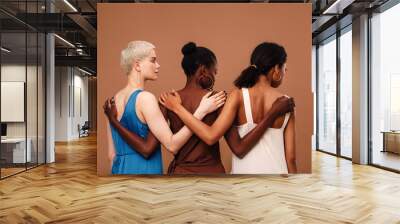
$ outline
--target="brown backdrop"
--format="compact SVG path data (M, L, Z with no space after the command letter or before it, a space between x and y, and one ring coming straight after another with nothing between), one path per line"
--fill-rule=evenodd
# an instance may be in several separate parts
M255 46L263 41L269 41L276 42L284 46L288 54L288 72L280 89L289 95L294 97L296 101L296 145L298 170L303 173L311 173L311 140L313 124L313 100L311 90L311 4L267 4L261 3L243 4L112 4L98 4L98 119L98 138L97 169L99 175L108 175L108 163L106 151L107 144L106 125L106 120L101 107L105 99L113 95L121 88L125 86L126 76L122 73L119 64L121 50L126 47L128 42L134 40L145 40L154 43L161 68L159 80L147 83L146 89L152 92L158 97L161 92L174 88L179 90L185 83L185 76L180 66L182 56L180 49L187 41L193 41L201 46L205 46L213 50L217 57L219 65L218 75L216 80L215 89L231 90L233 86L233 81L239 74L242 69L249 65L250 55ZM231 165L231 153L224 140L220 140L224 165L229 172ZM165 171L171 159L171 155L163 149L163 162Z

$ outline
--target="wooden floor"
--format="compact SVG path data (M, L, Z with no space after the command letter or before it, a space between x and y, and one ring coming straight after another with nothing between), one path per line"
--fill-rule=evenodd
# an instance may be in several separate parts
M5 177L21 172L26 170L26 168L25 167L21 168L17 167L19 168L0 168L1 170L1 176L2 178Z
M396 170L400 170L400 154L397 154L389 152L382 152L378 150L375 150L373 156L373 163L379 165L391 168Z
M173 223L350 223L400 223L400 175L368 166L352 165L350 161L341 159L322 153L313 152L313 175L296 175L288 177L272 176L199 177L133 177L129 176L105 177L96 177L96 139L92 137L80 141L57 145L56 156L57 160L55 164L42 166L0 181L0 223Z
M35 164L31 163L30 165L28 162L27 167L25 167L25 164L18 164L18 167L14 167L0 168L1 170L0 169L1 174L1 178L4 178L27 170L27 169L31 169L37 167L37 166L36 162Z

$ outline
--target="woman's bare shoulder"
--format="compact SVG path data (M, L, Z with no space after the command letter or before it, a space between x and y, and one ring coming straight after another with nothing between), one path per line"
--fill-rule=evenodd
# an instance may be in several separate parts
M289 97L287 94L276 89L272 89L269 91L269 95L270 93L272 97L277 99L278 98L282 96L287 96Z
M154 94L148 91L142 91L138 94L137 98L136 109L137 110L139 119L144 123L147 123L145 118L146 116L148 119L152 119L156 117L152 116L155 113L160 110L158 102L158 100Z
M138 94L138 98L137 99L139 104L143 104L150 105L158 104L158 101L155 95L152 93L148 91L143 91Z
M232 101L236 103L240 103L242 99L242 93L241 89L235 87L233 88L229 91L227 99L230 101Z
M148 91L144 90L140 92L138 96L139 96L143 97L147 99L148 98L155 98L155 95L152 93Z
M124 104L124 103L126 100L126 94L124 89L119 90L114 96L113 95L116 104L118 105L120 104Z
M242 93L241 89L240 89L236 87L235 87L231 89L230 89L228 93L229 96L236 97L240 97L241 95L241 91Z

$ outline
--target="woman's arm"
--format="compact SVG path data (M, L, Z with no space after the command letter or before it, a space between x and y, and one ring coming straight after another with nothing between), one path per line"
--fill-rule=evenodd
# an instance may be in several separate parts
M266 114L262 120L259 124L242 138L240 138L237 127L233 126L225 133L225 138L231 150L237 157L242 158L249 152L263 135L267 129L272 126L276 118L285 114L289 112L293 111L294 106L294 102L292 98L289 98L285 96L282 96L273 103L272 107Z
M229 130L225 134L225 138L231 150L237 157L242 158L249 152L263 135L267 129L272 126L276 118L288 112L293 111L294 104L293 99L284 96L277 99L273 104L271 110L269 110L259 124L242 138L239 135L237 127L231 126Z
M173 134L170 129L168 124L165 119L158 105L158 101L151 93L147 92L142 92L138 98L138 105L141 105L140 109L143 116L151 131L158 140L170 151L175 154L187 141L191 137L192 133L186 126L180 129L177 133ZM223 105L225 101L225 93L221 92L210 97L211 92L203 97L201 102L195 113L191 115L200 120L209 113L214 111ZM144 107L144 102L147 104Z
M108 123L107 125L107 145L108 143L107 152L107 158L109 159L109 163L111 166L110 165L109 170L111 170L112 165L114 157L115 157L115 151L112 137L111 133L111 129Z
M239 104L241 101L240 90L233 90L230 94L223 108L216 121L210 126L194 118L182 105L178 104L173 100L174 96L170 94L165 97L160 99L160 102L169 109L176 113L189 128L205 142L209 145L215 144L227 131L229 132L225 136L229 145L235 154L242 157L250 150L259 139L268 127L271 126L276 117L282 114L282 111L286 111L294 106L293 100L285 100L285 98L280 98L279 102L283 101L283 105L286 105L286 109L282 110L282 105L280 104L269 114L267 114L257 128L249 133L241 140L236 130L229 130L231 127L238 110Z
M125 128L118 120L116 116L111 115L106 115L109 119L110 123L127 143L133 148L139 152L143 157L148 158L155 150L160 143L151 131L150 131L145 139L133 132ZM115 104L111 103L111 108L109 105L105 106L105 113L108 114L111 112L109 111L116 109ZM193 113L195 117L199 119L203 118L199 111ZM164 119L165 116L163 112ZM186 129L190 131L187 127ZM181 127L184 128L186 127Z
M216 121L210 126L197 119L192 115L179 103L178 103L175 98L180 95L176 93L170 93L166 94L160 98L160 103L170 110L177 114L182 121L201 139L209 145L212 145L216 143L232 125L238 109L240 101L239 91L232 91L229 95L225 104L223 108Z
M146 139L142 138L135 133L130 131L120 124L117 118L117 109L113 100L112 99L109 103L108 99L103 106L105 114L106 114L112 126L118 131L121 136L131 147L136 149L141 155L147 158L151 155L159 144L159 142L152 132L149 133ZM202 119L207 113L212 112L213 108L212 103L213 98L208 98L211 93L207 93L202 99L199 106L194 114L195 118ZM162 110L163 117L166 119L166 109ZM181 128L185 130L190 132L190 137L192 133L190 131L186 126ZM221 93L215 97L221 96L223 99L223 93Z
M131 147L136 149L143 157L148 158L155 150L159 143L155 136L151 132L148 134L146 139L141 138L141 137L125 128L123 125L121 125L117 118L117 109L114 101L112 99L111 101L107 100L103 106L104 111L110 123L121 136Z
M127 143L144 157L147 158L152 154L157 147L159 143L157 139L155 137L151 132L148 134L146 139L144 139L139 136L133 132L130 131L123 126L121 124L116 117L109 115L110 111L116 109L115 104L111 103L111 107L106 101L107 105L104 106L104 112L107 116L107 117L110 122L110 123L126 142Z
M296 159L295 140L295 112L292 112L286 127L285 126L284 135L285 151L285 155L289 173L297 173Z

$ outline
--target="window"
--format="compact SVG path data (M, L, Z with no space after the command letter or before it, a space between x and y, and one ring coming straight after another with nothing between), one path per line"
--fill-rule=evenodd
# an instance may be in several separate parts
M400 38L400 34L397 27L400 20L400 4L399 4L381 13L374 14L371 20L371 76L370 119L371 123L370 128L370 135L372 143L370 154L372 164L381 166L396 170L400 170L400 102L399 98L400 94L400 65L399 60L400 45L398 41Z
M317 96L318 100L317 104L318 116L318 138L317 149L336 154L336 83L336 36L333 36L324 43L320 44L318 48L318 89Z
M350 26L344 30L340 37L340 155L345 157L352 158L352 37L351 26Z
M0 146L0 178L4 178L11 175L18 173L45 163L45 60L46 56L45 49L45 34L29 26L7 14L0 12L0 17L7 22L0 23L0 35L1 55L0 59L1 103L0 109L1 113L2 139ZM45 1L24 1L14 2L10 1L6 2L1 1L0 6L7 6L20 14L42 12L41 5L44 5ZM11 106L18 109L10 110ZM11 100L11 96L15 96Z

